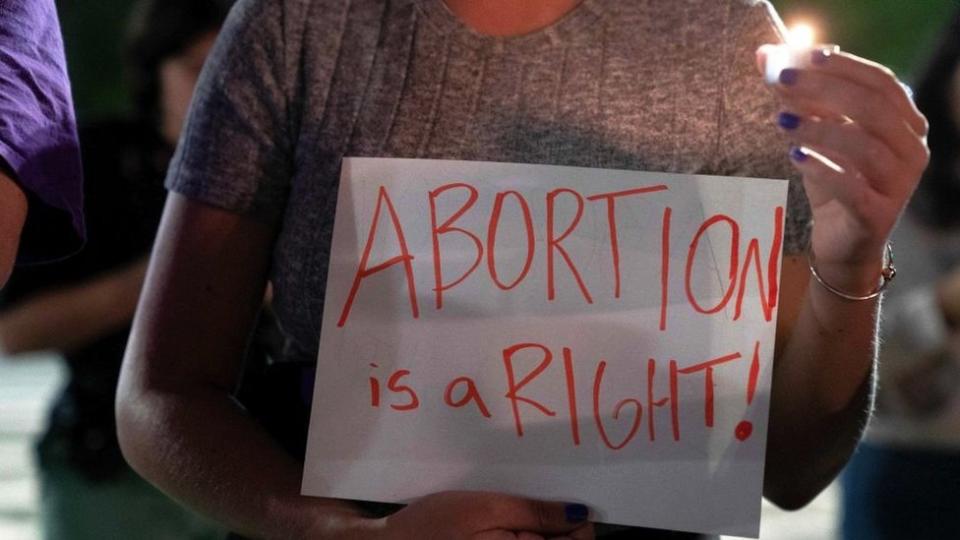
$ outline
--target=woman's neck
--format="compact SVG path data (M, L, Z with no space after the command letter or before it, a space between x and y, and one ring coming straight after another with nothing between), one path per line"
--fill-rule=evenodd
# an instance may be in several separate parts
M443 0L451 11L469 27L481 34L504 37L527 34L551 25L563 17L579 4L581 0Z

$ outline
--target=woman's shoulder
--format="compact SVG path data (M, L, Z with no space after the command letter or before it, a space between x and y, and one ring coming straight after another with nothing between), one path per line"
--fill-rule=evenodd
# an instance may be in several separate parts
M228 24L247 26L260 30L274 30L289 35L302 33L306 27L321 27L331 24L337 24L342 20L342 15L352 11L362 10L364 5L376 5L383 4L383 0L238 0L232 8Z
M379 10L389 5L410 5L415 4L417 0L393 0L389 2L382 0L238 0L235 9L240 10L250 10L262 13L267 12L282 13L289 19L302 23L307 23L311 25L322 24L326 21L339 21L341 15L349 13L354 14L372 10ZM302 15L303 18L294 18Z
M768 0L727 0L727 2L721 2L716 4L726 4L732 15L738 15L742 17L747 17L768 18L776 17L776 10L772 3Z
M607 4L613 12L637 11L633 15L641 19L658 21L658 25L662 25L684 35L712 35L718 40L731 34L745 31L762 32L775 36L781 25L779 17L773 5L767 0L700 0L683 2L663 1L650 3L630 2Z
M738 31L762 35L769 38L780 39L784 32L784 26L775 8L769 0L729 0L731 17L730 22Z
M336 47L355 35L361 35L365 38L378 35L387 14L409 13L419 0L239 0L235 8L237 20L244 21L261 32L265 25L272 25L272 34L281 35L286 44L301 47Z

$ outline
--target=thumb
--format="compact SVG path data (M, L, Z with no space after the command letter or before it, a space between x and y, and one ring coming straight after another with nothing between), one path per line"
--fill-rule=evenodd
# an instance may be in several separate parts
M536 500L506 495L500 495L501 500L496 502L496 511L489 514L489 518L496 526L511 530L529 531L549 535L556 535L570 532L582 526L589 517L589 508L582 504Z

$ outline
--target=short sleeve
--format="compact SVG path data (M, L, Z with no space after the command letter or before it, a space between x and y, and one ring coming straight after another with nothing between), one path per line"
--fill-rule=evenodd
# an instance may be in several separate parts
M284 8L282 2L267 0L242 0L234 6L202 71L184 130L166 179L167 188L194 200L269 222L278 220L285 205L292 165L291 151L293 138L288 112L288 92L290 84L286 77L287 55L284 46Z
M782 43L781 24L778 16L769 2L753 0L732 0L732 9L725 39L730 56L723 82L723 102L721 106L719 164L721 174L786 180L790 182L784 238L784 252L789 255L805 252L809 242L811 215L808 201L799 174L789 160L787 143L772 121L778 111L778 105L773 94L766 86L756 67L755 52L763 43Z
M11 175L28 197L28 213L21 239L17 263L44 262L62 258L78 250L83 243L84 229L82 206L83 198L81 164L75 117L57 14L52 0L0 0L0 168Z

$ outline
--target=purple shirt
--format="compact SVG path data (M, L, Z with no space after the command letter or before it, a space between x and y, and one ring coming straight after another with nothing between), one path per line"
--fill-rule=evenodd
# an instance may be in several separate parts
M0 165L10 173L27 195L29 207L18 259L20 263L40 262L64 257L76 251L83 243L82 185L80 155L70 87L65 67L63 43L53 0L0 0Z

